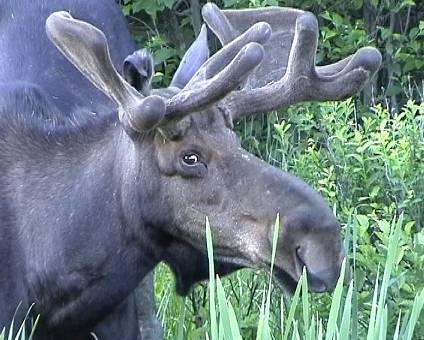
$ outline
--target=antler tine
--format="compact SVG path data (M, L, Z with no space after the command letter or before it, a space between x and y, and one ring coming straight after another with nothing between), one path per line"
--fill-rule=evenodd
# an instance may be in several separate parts
M184 90L168 100L166 105L167 111L164 122L176 120L180 119L192 112L201 110L222 98L237 87L245 78L261 61L264 55L263 47L259 43L251 42L242 48L231 62L221 71L211 78L202 82L196 83L196 88Z
M188 88L193 87L197 87L197 82L210 78L222 70L228 63L228 62L234 58L241 48L249 43L254 42L261 44L261 45L268 41L272 31L270 25L264 22L260 22L255 24L245 32L235 39L229 44L225 46L220 50L202 66L190 81L186 87Z
M46 31L49 38L58 48L75 66L84 75L97 87L119 106L120 120L128 127L139 132L143 132L154 128L162 119L165 113L165 104L162 98L155 96L144 97L132 88L117 72L110 58L108 46L106 38L102 31L87 23L73 18L68 12L57 12L50 15L46 22Z
M255 67L262 61L264 53L261 43L266 42L271 33L271 29L269 25L265 23L257 23L238 38L234 40L219 51L204 64L181 92L168 100L166 105L167 110L164 122L167 122L179 119L188 114L202 109L221 99L236 88Z
M180 63L178 68L174 75L172 80L170 86L176 87L181 89L185 87L186 85L201 66L209 57L209 51L207 37L207 30L206 25L203 24L200 33L196 39L187 51L184 56Z
M255 89L245 89L233 92L225 98L225 104L232 114L234 119L253 114L266 112L287 106L300 101L315 100L338 100L346 98L358 92L364 84L378 69L381 63L381 54L377 49L369 47L358 50L354 55L334 64L315 68L315 56L318 38L318 24L314 15L307 13L297 17L295 33L290 53L286 72L280 80Z
M218 35L218 31L221 39L221 43L224 45L228 44L231 41L237 36L237 32L234 29L229 21L223 13L219 9L214 3L208 3L203 6L202 11L202 15L204 19L208 24L208 26L217 37Z

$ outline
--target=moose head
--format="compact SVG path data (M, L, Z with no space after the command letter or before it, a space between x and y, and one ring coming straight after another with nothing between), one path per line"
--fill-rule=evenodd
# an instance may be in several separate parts
M278 8L253 9L236 11L222 11L209 2L203 9L203 18L224 46L210 58L205 26L186 54L169 87L164 89L150 89L151 59L146 52L138 56L143 62L137 64L137 55L128 58L124 67L127 81L118 73L110 60L106 38L102 32L90 24L73 18L67 12L56 12L49 17L46 26L49 37L62 52L83 74L118 106L120 127L119 147L122 163L116 167L122 173L123 211L137 224L152 258L168 262L177 275L178 291L185 294L194 282L207 277L204 223L207 216L211 223L218 272L225 273L244 266L268 270L270 265L274 222L278 213L281 223L274 272L278 283L292 291L305 266L311 290L321 292L333 288L338 277L344 255L339 224L325 200L312 188L299 178L269 165L243 149L233 129L233 121L252 115L282 108L297 102L313 100L339 100L355 94L378 69L382 58L377 50L367 47L334 64L315 67L318 30L317 20L312 14L297 10Z

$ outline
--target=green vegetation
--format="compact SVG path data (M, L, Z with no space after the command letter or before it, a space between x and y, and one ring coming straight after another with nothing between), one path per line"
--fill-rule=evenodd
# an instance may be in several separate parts
M160 314L168 339L213 339L420 339L424 339L424 312L419 312L424 302L424 106L424 20L424 3L410 0L357 0L353 1L329 0L221 0L215 2L222 8L241 8L275 5L301 8L313 12L319 20L321 29L317 64L325 64L339 60L363 46L370 45L377 46L383 55L383 65L378 75L357 98L337 103L304 103L288 109L239 122L236 127L244 147L271 164L295 174L310 183L330 202L343 226L353 281L345 287L339 285L333 294L306 294L306 280L301 281L293 298L284 297L279 289L273 286L268 276L253 270L242 270L226 278L216 278L210 283L201 284L185 299L174 295L172 273L163 265L156 271L156 290ZM156 86L167 86L181 56L199 29L201 0L123 0L122 4L140 44L151 48L156 58Z
M222 318L222 297L226 295L229 311L223 314L235 316L239 331L243 339L268 339L267 331L275 338L299 339L317 339L321 336L332 339L328 332L333 332L337 339L375 339L386 338L407 339L409 330L418 319L412 339L424 339L424 323L417 314L424 298L424 234L423 227L424 191L424 105L408 101L400 112L389 114L388 110L379 105L371 109L358 111L351 100L338 103L305 104L291 108L285 113L276 112L259 118L241 122L237 127L245 147L271 163L298 175L318 189L332 205L344 227L346 244L353 272L353 281L344 288L340 287L332 294L304 294L306 281L301 283L293 299L283 297L281 291L269 284L267 275L250 270L242 270L216 283L218 302L214 317ZM209 289L206 283L197 288L186 300L174 294L172 274L163 266L157 271L156 286L160 315L165 326L168 339L174 339L176 334L182 334L182 339L201 339L211 329ZM226 336L222 339L238 338Z

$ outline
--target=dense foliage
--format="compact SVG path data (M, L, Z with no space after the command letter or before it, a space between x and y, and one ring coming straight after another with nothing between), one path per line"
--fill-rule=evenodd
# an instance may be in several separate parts
M399 226L399 233L393 257L393 268L387 286L387 295L380 309L379 331L391 337L407 338L408 330L406 319L410 315L414 299L421 293L424 286L424 192L424 76L424 4L408 0L305 1L251 0L224 0L217 3L222 8L238 8L274 5L296 7L311 11L319 18L321 30L317 64L335 62L365 45L377 46L383 54L383 65L378 75L357 98L338 103L301 104L282 112L274 112L265 116L240 122L236 127L245 148L278 167L296 174L317 188L331 203L344 226L351 264L354 268L352 292L346 286L342 294L337 330L342 338L376 338L378 334L372 321L377 303L373 303L374 293L381 282L382 274L388 255L389 235L394 225ZM200 9L203 1L194 0L122 0L123 10L129 17L140 45L150 47L155 54L157 84L165 85L169 82L181 56L200 27ZM173 277L164 266L157 271L156 286L160 315L165 326L168 338L199 339L211 332L210 300L207 283L199 287L185 300L173 294ZM243 339L266 339L267 332L263 333L267 277L260 273L244 270L222 281L225 293L219 289L221 281L217 282L218 296L226 296L231 304ZM292 319L294 328L288 333L283 329L290 315L290 299L282 299L283 312L280 303L281 291L272 287L269 312L265 324L278 339L281 333L287 337L317 339L320 322L317 316L323 319L322 333L331 332L326 321L330 311L332 295L310 295L307 299L303 296ZM231 326L226 333L222 317L232 314L218 308L219 321L226 339L237 338L237 331L231 333ZM424 322L418 320L413 339L424 339ZM342 333L346 326L342 316L348 308L351 316L348 333ZM346 294L352 305L345 303Z

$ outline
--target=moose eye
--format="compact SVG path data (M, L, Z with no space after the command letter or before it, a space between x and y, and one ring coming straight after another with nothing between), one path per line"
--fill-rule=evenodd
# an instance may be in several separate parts
M202 178L206 175L208 170L207 165L205 161L199 153L192 151L185 151L180 157L180 176L188 178Z
M187 165L191 166L196 165L199 161L199 156L197 154L193 153L188 153L190 154L185 154L183 157L183 162Z

